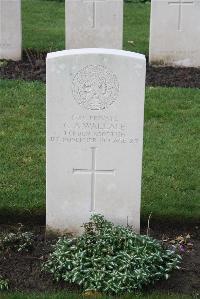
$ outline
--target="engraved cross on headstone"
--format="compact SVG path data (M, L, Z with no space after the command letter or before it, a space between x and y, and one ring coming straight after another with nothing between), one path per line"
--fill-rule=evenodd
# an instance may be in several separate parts
M189 5L194 4L194 1L190 0L192 1L188 0L175 0L173 1L174 0L168 2L169 5L178 5L179 12L178 13L178 31L181 31L181 27L182 15L182 5Z
M92 3L92 15L93 13L92 20L92 28L94 28L95 30L96 26L96 6L97 2L101 2L106 0L82 0L87 3Z
M90 210L92 213L95 209L95 194L96 178L96 174L108 174L113 175L115 174L115 170L114 169L108 170L100 170L96 169L96 147L91 147L92 157L92 165L91 169L73 169L73 174L90 174L91 176L91 206Z

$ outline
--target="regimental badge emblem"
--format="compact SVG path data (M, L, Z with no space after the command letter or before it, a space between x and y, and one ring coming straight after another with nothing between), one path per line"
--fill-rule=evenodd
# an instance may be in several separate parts
M116 75L112 71L108 70L105 66L99 65L88 65L82 69L74 76L72 84L72 93L74 98L79 105L84 108L90 110L102 110L106 109L115 102L117 101L119 94L119 83Z

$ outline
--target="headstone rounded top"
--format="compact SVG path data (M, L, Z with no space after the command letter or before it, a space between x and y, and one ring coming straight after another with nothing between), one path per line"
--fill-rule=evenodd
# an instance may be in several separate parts
M138 53L129 51L113 49L97 48L85 48L83 49L76 49L64 50L55 52L51 52L47 54L47 59L51 59L58 58L65 56L76 55L92 55L90 54L97 55L113 55L127 57L134 58L138 60L146 61L145 56L145 55Z
M118 80L115 74L104 66L100 65L88 65L77 72L73 79L72 86L72 90L73 96L77 103L82 107L88 110L101 110L106 109L115 102L118 98L119 89L119 85Z

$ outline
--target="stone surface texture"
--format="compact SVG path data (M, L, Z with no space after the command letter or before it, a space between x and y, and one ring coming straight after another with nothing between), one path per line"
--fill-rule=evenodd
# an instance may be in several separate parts
M170 65L175 66L196 67L200 67L200 0L151 0L151 5L150 39L150 47L149 58L151 64Z
M8 59L16 61L21 59L22 49L22 36L21 13L21 0L0 0L0 59Z
M47 200L47 225L49 229L64 231L65 230L79 234L83 223L89 220L91 213L99 213L115 223L125 225L133 225L134 229L139 232L140 228L141 175L142 169L143 125L145 78L145 59L143 55L119 50L97 49L79 49L74 50L67 50L48 54L47 59Z
M123 27L123 0L65 0L66 18L66 49L89 48L103 48L122 49Z

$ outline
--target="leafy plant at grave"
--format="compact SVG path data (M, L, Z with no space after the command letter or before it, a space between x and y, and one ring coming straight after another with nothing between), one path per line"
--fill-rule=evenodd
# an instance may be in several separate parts
M8 63L8 61L6 60L1 60L0 58L0 68L3 67L5 67Z
M3 278L0 274L0 291L4 291L9 289L9 284L7 279L3 279Z
M18 252L22 252L27 251L25 252L32 250L33 246L34 237L33 233L29 232L22 232L20 227L20 229L15 233L13 232L6 234L5 233L0 236L0 252L3 251L3 252L12 250L13 251Z
M162 278L168 278L170 272L174 269L179 269L179 265L181 258L176 252L163 247L161 243L145 235L139 235L133 232L130 227L115 226L100 215L94 214L88 223L84 224L84 233L79 237L70 239L62 236L54 246L54 250L47 261L44 265L44 269L48 272L52 273L56 281L62 280L81 285L85 291L98 291L118 294L125 292L131 292L137 289L141 289L146 285L154 282Z

